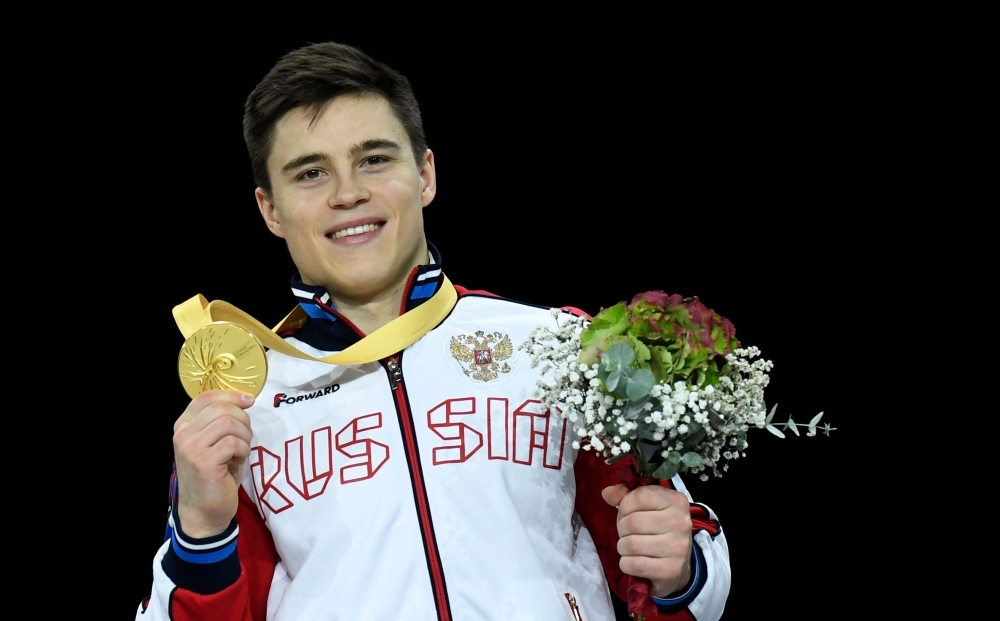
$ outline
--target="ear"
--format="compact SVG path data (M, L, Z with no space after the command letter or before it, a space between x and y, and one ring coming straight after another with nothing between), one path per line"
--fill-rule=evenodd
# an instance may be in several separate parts
M436 175L433 152L428 148L424 154L424 158L419 173L422 180L421 199L422 208L428 206L436 195Z
M263 189L259 187L255 189L255 197L257 201L260 212L269 230L275 235L280 238L284 238L283 232L276 208L274 204Z

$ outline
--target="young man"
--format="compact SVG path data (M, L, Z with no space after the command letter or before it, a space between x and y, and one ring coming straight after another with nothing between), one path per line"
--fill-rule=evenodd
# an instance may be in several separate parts
M138 610L137 619L212 620L359 619L613 619L608 583L623 597L632 575L650 580L654 619L718 619L729 590L728 548L712 512L690 502L678 478L673 489L648 485L629 492L593 452L575 451L562 418L541 410L532 395L538 375L517 347L534 327L556 321L548 311L456 287L458 297L445 318L405 350L371 363L347 366L297 360L271 350L267 382L257 399L231 391L206 392L193 400L175 424L176 475L169 538L155 558L153 594ZM450 288L437 251L424 240L422 212L436 193L435 159L425 143L418 108L406 78L351 47L326 42L288 53L248 97L244 122L260 211L269 230L285 240L299 272L291 284L306 320L282 335L295 347L318 358L342 350Z

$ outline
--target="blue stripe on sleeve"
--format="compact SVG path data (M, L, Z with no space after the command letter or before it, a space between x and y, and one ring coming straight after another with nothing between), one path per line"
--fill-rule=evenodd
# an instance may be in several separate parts
M171 543L173 550L178 557L187 562L197 564L211 564L223 560L236 551L237 544L236 539L223 548L209 553L197 554L184 550L177 542L175 537Z
M685 608L699 595L707 580L706 569L707 562L701 549L697 542L692 541L692 570L691 583L685 592L673 598L661 598L650 595L660 612L667 613L673 613Z

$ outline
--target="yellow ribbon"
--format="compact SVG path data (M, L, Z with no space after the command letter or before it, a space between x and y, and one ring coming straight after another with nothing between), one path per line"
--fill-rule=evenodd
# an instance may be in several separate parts
M428 301L398 317L341 352L322 358L316 358L300 351L278 336L276 332L301 325L306 317L300 306L294 310L272 330L235 306L220 300L209 302L201 293L173 308L173 317L186 340L197 330L211 323L220 321L233 323L242 327L256 336L265 347L295 358L341 365L358 365L383 359L393 355L411 345L441 322L451 311L457 301L457 292L448 278L442 275L443 280L440 288Z

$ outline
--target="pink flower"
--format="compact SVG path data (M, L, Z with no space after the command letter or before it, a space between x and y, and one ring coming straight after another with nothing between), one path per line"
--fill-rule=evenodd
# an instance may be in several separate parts
M672 297L680 297L678 296L670 296L661 291L657 290L638 294L632 299L631 304L632 306L643 300L657 307L663 307L670 301Z
M731 321L725 318L722 318L722 326L723 332L727 339L732 339L735 335L735 326L731 322Z
M715 312L706 306L695 296L690 302L688 309L691 315L691 319L695 324L703 327L709 329L714 325Z

